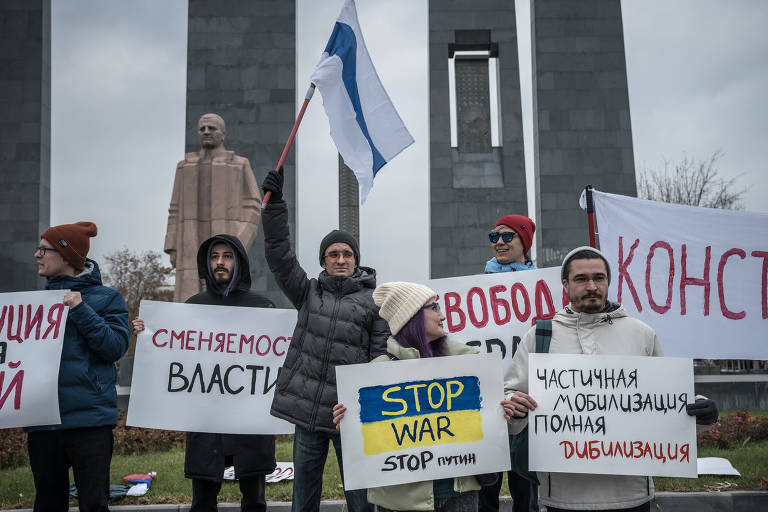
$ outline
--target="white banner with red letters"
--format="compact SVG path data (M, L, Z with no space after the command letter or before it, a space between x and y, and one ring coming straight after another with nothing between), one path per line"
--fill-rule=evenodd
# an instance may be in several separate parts
M658 202L593 191L601 249L610 261L612 273L609 297L622 303L631 315L643 320L656 330L666 355L718 359L765 359L768 354L768 214L703 208Z
M560 266L545 269L476 275L428 280L421 282L435 291L439 295L438 300L445 318L444 327L449 337L478 348L481 353L496 353L502 356L505 369L509 365L517 346L524 335L538 319L549 319L569 301L563 295L563 289L560 277Z
M0 428L5 428L61 424L58 398L58 375L68 310L61 301L68 290L0 293Z
M279 370L283 364L296 320L296 310L205 305L141 301L139 316L146 324L137 341L127 421L127 425L172 430L240 434L272 434L293 433L293 425L269 414Z
M605 474L674 476L695 478L697 474L697 451L695 418L686 413L686 403L694 403L693 364L690 358L556 354L534 354L529 359L529 393L539 406L528 415L529 465L533 471Z

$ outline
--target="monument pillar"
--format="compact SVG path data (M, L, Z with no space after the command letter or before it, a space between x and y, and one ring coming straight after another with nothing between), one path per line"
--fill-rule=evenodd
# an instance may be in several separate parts
M486 232L501 215L512 213L528 214L524 160L515 5L513 1L484 0L429 1L429 26L430 136L431 278L478 274L491 256Z
M531 3L533 22L532 56L534 73L534 127L535 172L537 204L537 263L539 267L558 266L566 254L574 247L589 244L586 213L578 205L579 194L588 183L601 191L636 196L636 185L620 0L537 0Z
M51 16L50 0L19 0L0 3L0 43L2 47L0 54L0 127L0 255L8 271L0 273L0 292L31 290L42 287L43 281L37 277L37 265L32 255L39 244L39 236L50 224L50 195L51 79L50 52Z

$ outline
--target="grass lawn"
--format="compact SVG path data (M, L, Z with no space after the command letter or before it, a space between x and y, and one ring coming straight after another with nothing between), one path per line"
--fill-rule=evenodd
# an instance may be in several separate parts
M184 450L173 451L133 456L113 456L111 468L111 483L120 483L122 477L129 474L156 471L158 475L149 492L143 497L127 497L116 504L121 505L175 503L191 503L191 481L184 478L183 473ZM731 450L720 450L709 448L699 448L699 457L727 457L741 473L742 477L707 476L696 479L658 477L654 479L658 491L722 490L724 483L734 484L727 489L765 489L761 481L762 476L768 476L768 442L747 444L743 447ZM34 491L31 473L28 465L0 471L0 509L32 508ZM334 451L331 446L323 478L323 499L343 499L343 490ZM291 480L267 485L267 501L290 501L292 492ZM280 436L277 443L277 460L292 461L292 437ZM225 482L219 496L220 502L239 502L240 494L237 483ZM509 495L506 479L501 494Z

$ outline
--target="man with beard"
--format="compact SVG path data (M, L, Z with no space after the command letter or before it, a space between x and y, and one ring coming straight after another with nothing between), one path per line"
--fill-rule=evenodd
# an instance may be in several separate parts
M663 355L660 343L653 329L639 320L629 317L623 305L606 300L610 279L610 266L600 250L585 246L571 250L563 260L561 274L563 286L571 302L553 317L549 353L657 356ZM550 512L565 510L612 510L626 512L649 512L654 490L652 478L644 476L611 475L538 472L541 491L539 502L545 505ZM519 433L527 425L528 412L537 408L536 400L528 394L528 354L535 351L536 326L525 334L512 361L512 365L505 378L505 399L502 403L506 418L510 423L512 432ZM698 425L711 425L717 421L718 411L713 401L697 397L696 403L687 405L688 415L696 416Z
M217 496L221 488L225 466L234 465L242 496L241 507L242 512L266 512L265 489L265 475L272 472L276 466L274 437L270 435L249 435L188 432L186 436L185 476L193 481L193 499L190 512L215 512L217 508ZM206 290L189 298L185 303L225 306L256 307L274 308L274 304L268 299L251 291L251 281L248 257L239 239L233 235L219 234L203 242L197 253L198 276L206 282ZM144 329L144 323L139 317L133 321L136 333Z

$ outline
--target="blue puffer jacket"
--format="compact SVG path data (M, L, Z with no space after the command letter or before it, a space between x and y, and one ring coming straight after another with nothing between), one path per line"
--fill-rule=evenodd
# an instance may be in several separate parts
M46 289L67 289L81 292L82 303L69 311L66 323L59 373L59 405L62 424L26 428L27 431L68 429L85 427L114 426L117 422L116 368L114 364L127 351L130 332L128 314L124 300L120 293L113 289L102 285L101 277L98 266L93 260L86 260L85 270L79 276L58 276L47 279Z

